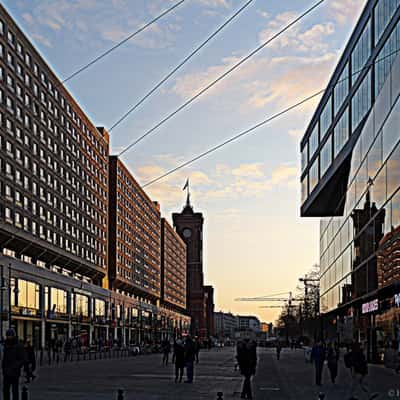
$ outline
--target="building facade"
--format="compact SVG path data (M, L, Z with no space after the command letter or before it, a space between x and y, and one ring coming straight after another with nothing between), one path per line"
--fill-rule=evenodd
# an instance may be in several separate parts
M191 317L191 334L203 339L207 338L209 334L213 334L213 322L214 318L213 313L213 290L205 289L204 283L203 264L203 227L204 219L202 213L195 213L190 203L188 194L186 205L181 213L173 213L173 223L176 231L186 244L187 248L187 308L188 312Z
M186 310L186 244L179 236L165 218L162 218L161 223L161 300L167 305L174 307L182 311Z
M214 324L215 334L218 339L235 339L235 333L238 329L239 326L238 321L238 317L230 313L225 313L220 311L214 313Z
M96 128L4 8L0 5L0 265L1 292L0 301L0 335L10 325L14 326L22 339L29 339L38 347L43 347L53 340L78 337L85 346L96 340L119 339L121 344L148 339L159 340L161 332L170 330L176 333L189 330L190 319L185 313L167 309L160 304L161 288L161 226L159 209L140 188L122 164L112 157L113 173L113 197L110 192L109 149L109 137L105 128ZM112 209L114 219L110 224L109 213ZM115 207L109 208L109 197Z
M381 361L384 347L390 340L400 339L400 311L395 302L395 297L400 292L396 257L400 201L400 149L399 145L400 107L399 97L400 93L400 1L371 0L367 3L301 143L302 173L301 177L302 195L301 216L320 217L320 265L321 271L320 296L320 310L323 315L325 336L339 336L340 340L358 340L364 343L370 361Z

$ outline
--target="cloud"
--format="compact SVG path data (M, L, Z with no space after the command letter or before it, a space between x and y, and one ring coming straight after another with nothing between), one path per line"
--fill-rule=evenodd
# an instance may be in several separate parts
M33 39L49 48L52 47L52 43L45 37L37 33L34 33L31 35Z
M353 26L357 20L362 10L366 3L366 0L334 0L329 3L329 9L328 14L340 25L348 25Z
M202 5L209 7L217 7L230 8L230 6L227 0L198 0L196 1Z
M295 139L300 139L303 135L305 131L302 129L290 129L288 132L289 135Z
M254 163L250 164L242 164L238 167L232 170L232 174L235 176L240 177L262 177L264 176L264 172L262 170L263 163Z

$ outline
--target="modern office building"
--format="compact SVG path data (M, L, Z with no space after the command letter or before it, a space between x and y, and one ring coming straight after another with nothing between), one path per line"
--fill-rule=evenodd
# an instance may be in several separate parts
M160 244L161 239L159 207L151 201L134 180L121 162L111 156L113 181L109 180L109 137L105 128L96 128L4 8L0 5L0 287L0 336L11 325L15 327L19 336L42 348L53 339L80 338L82 345L88 345L94 340L119 339L120 343L141 342L147 339L159 340L162 332L180 333L189 329L190 319L184 312L177 312L160 305L161 283ZM113 220L109 222L109 209ZM114 191L109 193L109 183ZM113 206L109 208L109 196ZM107 248L110 242L112 252Z
M321 270L320 299L320 309L324 323L324 335L337 337L342 332L347 332L346 337L358 340L364 344L370 360L379 362L386 341L400 338L400 310L394 300L400 291L397 258L398 239L400 220L400 149L399 144L400 128L400 0L369 0L366 5L333 74L301 142L301 179L302 195L301 216L306 217L320 217L320 266Z
M214 323L215 335L220 339L235 339L235 333L238 329L239 324L238 323L238 317L230 313L225 313L221 311L214 313Z
M186 311L186 245L165 218L161 218L161 300L166 306L170 306L177 309L179 311Z

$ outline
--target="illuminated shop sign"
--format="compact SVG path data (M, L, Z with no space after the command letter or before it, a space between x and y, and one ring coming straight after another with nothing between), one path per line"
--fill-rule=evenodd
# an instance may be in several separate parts
M378 310L379 308L379 303L378 299L375 299L371 301L363 304L362 305L362 314L370 313Z
M399 294L395 294L394 299L394 306L400 308L400 292Z

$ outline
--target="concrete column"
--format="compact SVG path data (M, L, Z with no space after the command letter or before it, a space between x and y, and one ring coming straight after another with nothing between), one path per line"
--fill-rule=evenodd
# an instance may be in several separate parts
M89 327L89 332L88 345L90 346L92 344L92 340L94 328L92 324L90 324Z
M109 326L106 326L106 338L104 339L108 340L109 338Z
M114 339L117 339L118 337L117 333L118 329L116 326L114 329Z
M68 325L68 339L71 339L72 337L72 325L71 320L69 320Z
M44 349L45 347L45 325L46 323L44 318L42 318L41 321L41 348Z

